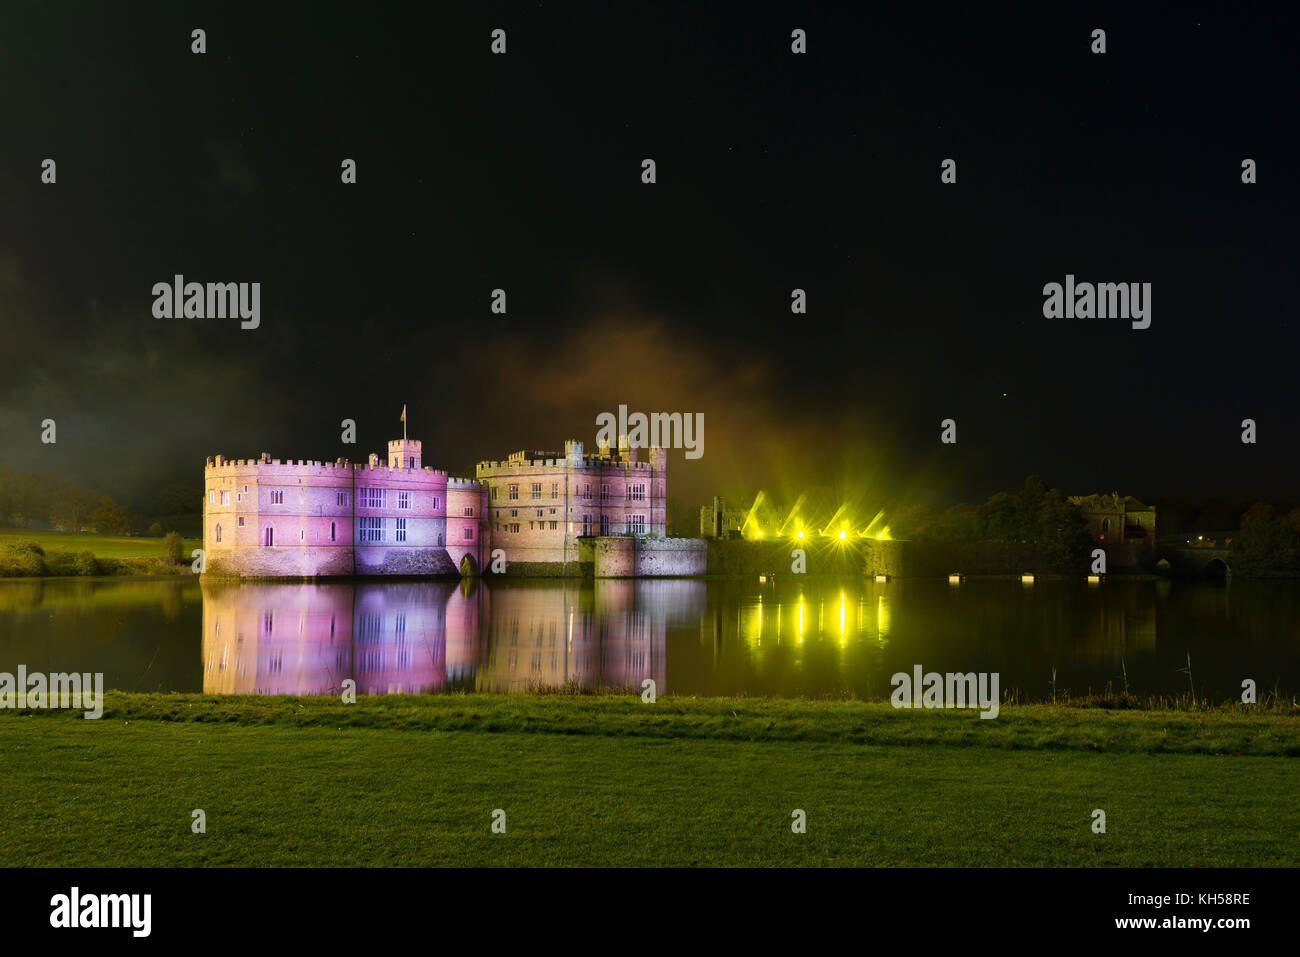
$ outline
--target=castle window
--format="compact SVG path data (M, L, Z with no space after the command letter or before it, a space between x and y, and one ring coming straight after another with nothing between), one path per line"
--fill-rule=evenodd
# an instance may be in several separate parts
M413 457L408 457L408 468L412 469L416 469L416 459Z
M398 542L404 542L407 540L406 533L406 518L399 518L395 520L395 540Z
M583 530L581 535L586 536L590 535L591 523L591 514L583 514L582 519Z
M360 507L371 508L382 508L384 503L384 489L380 488L361 488L359 503Z
M305 541L305 529L300 529L300 541Z
M498 488L495 485L491 487L491 499L496 501Z
M550 529L553 530L557 530L557 521L551 521L550 524Z
M244 527L245 523L245 516L237 516L237 527Z
M336 492L336 505L340 507L346 507L348 504L348 492L340 490Z
M230 495L229 491L223 491L221 494L221 505L230 505Z
M439 509L440 505L440 500L436 495L432 499L432 508L435 512Z
M375 542L382 541L383 531L383 520L380 518L363 517L359 519L359 540L365 542Z
M609 484L602 484L601 489L601 500L603 501L609 498Z
M600 523L602 536L610 536L610 523L609 516L602 514Z
M465 527L463 533L464 539L468 540L472 540L474 537L474 529L471 527Z
M583 499L591 499L591 487L589 483L584 483L583 488Z
M511 518L518 517L518 510L516 509L512 509L511 512Z
M264 547L272 547L274 543L274 531L271 526L267 526L264 531Z
M631 534L638 535L645 535L645 515L630 515L628 518L628 530Z
M330 541L336 541L336 523L331 521L330 528Z
M472 517L474 511L472 506L464 507L463 512L464 516L468 517Z
M248 486L245 484L242 489L243 494L248 492Z
M270 504L283 504L283 490L276 490L272 489L270 493Z
M508 498L513 501L519 498L519 485L513 483L508 485Z
M399 491L397 498L397 507L400 509L409 509L411 505L411 493L408 491Z
M519 523L509 523L509 531L513 533L517 533L520 531L520 527Z
M537 517L538 518L542 518L544 513L544 509L537 509L536 513Z
M209 489L209 504L216 504L216 489Z
M549 508L549 514L554 515L556 514L556 510L555 508L551 508L550 510Z
M243 497L242 493L237 493L236 496L236 502L242 502Z
M646 488L645 484L634 484L627 487L627 497L629 500L642 501L646 499Z
M218 544L222 541L222 526L218 523L215 528L215 540Z
M539 481L538 483L532 483L531 488L532 499L540 499L542 494L542 485Z
M558 498L558 483L552 483L551 488L551 497L553 500Z

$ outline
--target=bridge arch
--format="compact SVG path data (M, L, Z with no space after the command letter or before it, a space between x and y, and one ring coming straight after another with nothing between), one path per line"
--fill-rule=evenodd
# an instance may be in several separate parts
M459 569L462 578L477 578L480 573L477 562L472 554L466 553L462 558L460 562Z
M1203 566L1202 573L1205 577L1226 579L1231 576L1231 571L1229 566L1223 558L1219 557L1214 557Z

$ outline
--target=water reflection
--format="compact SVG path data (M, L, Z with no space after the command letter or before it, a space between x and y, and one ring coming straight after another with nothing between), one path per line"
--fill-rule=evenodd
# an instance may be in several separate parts
M1040 582L998 581L788 582L779 587L739 582L655 581L202 585L190 581L98 581L0 582L0 670L102 671L109 689L334 695L350 677L360 694L470 690L509 693L556 687L638 690L651 677L660 691L684 695L836 696L887 697L892 674L921 665L930 671L999 672L1001 687L1038 701L1057 693L1131 689L1135 694L1176 695L1189 690L1188 656L1198 692L1220 700L1237 696L1246 677L1264 691L1294 692L1300 685L1300 587L1291 582Z
M586 690L639 687L650 678L661 692L667 688L665 643L668 619L703 599L703 583L680 581L604 581L585 587L550 584L480 587L472 583L335 584L315 585L203 585L203 690L214 693L338 694L349 677L360 694L423 693L452 689L509 692L568 687Z

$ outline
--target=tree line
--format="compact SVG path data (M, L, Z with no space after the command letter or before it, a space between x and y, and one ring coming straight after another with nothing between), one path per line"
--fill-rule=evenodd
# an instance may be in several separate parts
M139 510L125 506L106 494L70 483L53 473L36 471L17 473L5 465L0 465L0 525L13 525L31 528L47 523L55 528L72 532L129 535L160 535L162 530ZM171 482L161 488L156 497L156 506L162 515L198 514L202 507L202 491L187 483Z

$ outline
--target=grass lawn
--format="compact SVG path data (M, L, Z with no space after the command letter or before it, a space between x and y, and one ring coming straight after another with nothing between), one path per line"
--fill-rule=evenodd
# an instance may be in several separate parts
M90 550L98 558L129 558L158 557L163 554L163 538L76 534L45 530L30 530L18 528L2 528L0 532L0 547L20 539L35 540L45 550L58 549L73 551ZM196 548L202 547L201 539L185 539L183 553L186 557Z
M991 722L958 712L899 712L882 703L663 698L649 706L632 697L450 695L359 699L356 705L321 699L114 694L98 722L68 712L0 713L0 754L5 755L6 799L0 806L0 865L512 865L1296 866L1300 859L1294 836L1300 828L1300 721L1286 715L1126 712L1015 705ZM207 814L207 834L190 833L191 810ZM791 833L791 811L807 812L807 834ZM1107 834L1090 831L1095 807L1107 814ZM506 834L491 833L492 812L506 812Z

